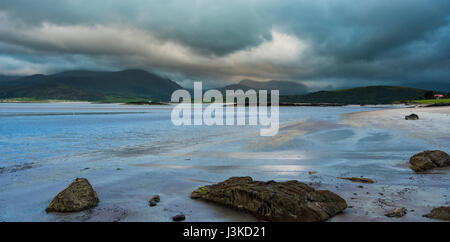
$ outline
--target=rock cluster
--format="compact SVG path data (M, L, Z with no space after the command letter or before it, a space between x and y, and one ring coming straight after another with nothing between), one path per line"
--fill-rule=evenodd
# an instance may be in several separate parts
M225 181L215 184L198 188L191 194L191 198L196 199L201 199L213 202L248 212L263 220L274 221L303 221L307 222L324 221L334 216L347 208L347 204L345 200L339 196L327 190L316 190L303 183L296 181L277 182L273 181L264 182L260 181L253 181L251 177L232 177Z

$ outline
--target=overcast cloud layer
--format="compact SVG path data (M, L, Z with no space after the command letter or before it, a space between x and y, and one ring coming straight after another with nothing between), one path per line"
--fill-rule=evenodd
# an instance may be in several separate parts
M0 74L19 75L54 72L72 69L115 70L130 68L139 68L165 75L185 85L194 80L207 81L209 86L218 86L244 79L267 80L274 79L304 82L311 87L386 84L429 81L450 82L450 0L372 0L359 1L317 0L311 1L269 0L200 0L194 1L176 0L108 0L98 1L76 0L1 0L0 5Z

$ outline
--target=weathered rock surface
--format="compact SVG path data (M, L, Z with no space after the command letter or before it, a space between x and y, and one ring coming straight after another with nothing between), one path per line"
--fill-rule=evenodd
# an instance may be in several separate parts
M387 212L385 215L385 216L390 217L402 217L406 215L407 211L405 208L401 207L402 208L396 208Z
M410 114L412 115L405 116L405 120L418 120L419 118L420 117L416 114Z
M253 181L251 177L232 177L225 181L215 184L198 188L191 194L191 198L196 199L202 199L245 211L255 215L259 218L270 221L303 221L307 222L324 221L343 211L347 206L346 201L339 196L327 190L316 190L303 183L296 181L277 182L273 181L264 182L260 181Z
M442 151L438 150L434 150L432 151L426 151L416 154L410 158L411 169L417 172L425 171L431 169L439 167L443 167L450 166L450 156L446 153Z
M432 211L428 214L422 216L433 219L446 220L450 220L450 206L446 206L448 207L441 207L432 209Z
M338 179L348 180L353 182L368 183L373 183L376 182L371 179L366 178L350 177L338 177Z
M58 194L54 198L46 209L46 212L76 212L85 210L94 207L98 204L99 200L97 194L93 189L91 185L86 178L76 178L69 186Z

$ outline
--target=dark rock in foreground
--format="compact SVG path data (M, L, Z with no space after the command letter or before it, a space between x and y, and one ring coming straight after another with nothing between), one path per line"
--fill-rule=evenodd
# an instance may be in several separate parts
M433 219L446 220L450 220L450 206L446 206L448 207L441 207L432 209L432 211L428 214L422 216Z
M225 181L215 184L198 188L191 194L191 198L196 199L201 199L217 203L248 212L262 219L272 221L303 221L307 222L324 221L343 211L347 206L346 201L338 195L326 190L316 190L303 183L296 181L277 182L273 181L264 182L260 181L253 181L251 177L232 177Z
M373 183L375 182L371 179L366 178L350 177L338 177L338 179L348 180L353 182L368 183Z
M450 156L446 153L442 151L438 150L433 150L435 151L426 151L416 154L410 158L410 164L411 164L410 168L416 172L426 171L427 170L439 167L443 167L450 166Z
M76 178L69 186L58 194L54 198L46 209L46 212L76 212L85 210L96 206L99 201L97 194L93 189L91 185L86 178Z
M177 215L172 218L172 220L176 222L179 221L184 221L186 219L185 216L186 215L180 214L178 215Z
M396 208L387 212L385 215L385 216L390 217L401 217L405 216L407 212L405 208L401 207L403 208Z
M410 114L412 115L405 116L405 120L418 120L419 118L420 117L416 114Z

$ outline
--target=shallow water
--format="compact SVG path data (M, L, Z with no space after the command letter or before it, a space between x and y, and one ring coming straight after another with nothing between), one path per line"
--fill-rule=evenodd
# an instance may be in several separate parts
M232 176L250 176L259 180L288 180L295 179L328 189L337 184L349 185L347 181L336 181L337 176L364 176L377 180L377 186L409 186L430 187L439 199L433 198L435 203L449 202L440 195L448 195L448 177L447 173L434 175L433 179L423 176L417 176L411 180L412 173L407 164L410 155L426 149L448 149L447 143L437 145L426 140L411 138L392 130L376 128L356 128L341 123L341 114L393 107L280 107L280 130L278 135L273 137L260 137L258 126L175 126L170 122L171 106L133 106L113 104L7 104L1 103L0 108L0 220L17 221L170 221L171 216L182 211L190 221L240 221L255 220L250 216L242 215L214 205L191 200L188 195L196 187L224 180ZM53 197L76 177L87 177L98 193L101 201L98 207L92 211L66 215L45 213L44 209ZM162 202L155 208L147 207L148 199L154 194L160 194ZM310 176L309 171L318 171L317 175ZM433 201L426 201L431 206Z

